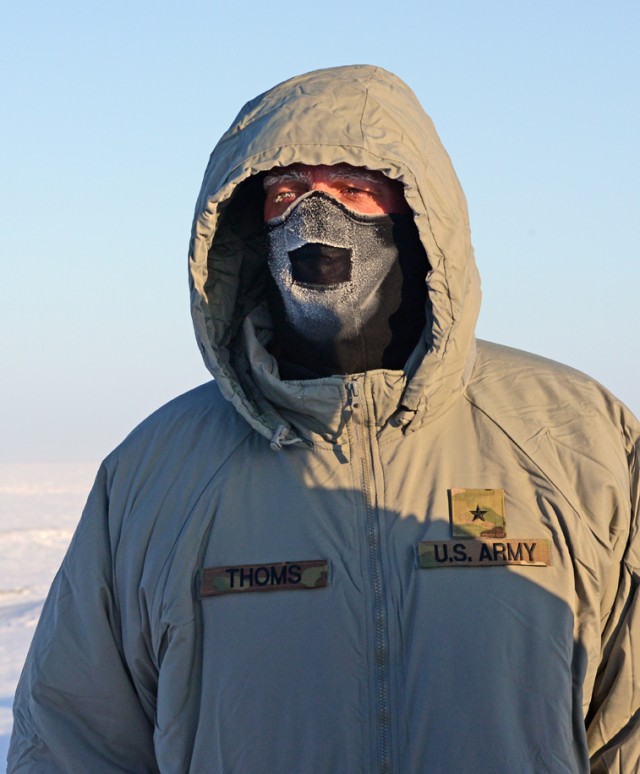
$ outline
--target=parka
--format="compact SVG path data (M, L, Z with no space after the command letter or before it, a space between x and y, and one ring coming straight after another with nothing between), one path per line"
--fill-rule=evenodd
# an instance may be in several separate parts
M49 594L16 692L9 772L217 772L338 772L575 774L588 771L627 774L640 770L640 540L638 536L638 423L623 405L590 377L546 359L474 339L481 294L463 192L433 126L407 85L376 66L350 66L317 71L291 79L246 104L212 153L196 206L189 252L192 313L199 349L214 380L176 399L143 421L102 464L73 540ZM269 347L261 176L268 170L293 163L366 166L401 182L431 266L425 280L428 319L423 335L402 371L379 371L284 382Z

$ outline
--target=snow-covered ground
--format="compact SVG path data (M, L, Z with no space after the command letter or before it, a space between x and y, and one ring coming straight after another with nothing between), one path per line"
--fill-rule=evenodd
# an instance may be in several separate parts
M80 515L98 466L94 463L67 463L0 463L0 771L4 771L12 723L11 706L16 685L47 591L63 557Z

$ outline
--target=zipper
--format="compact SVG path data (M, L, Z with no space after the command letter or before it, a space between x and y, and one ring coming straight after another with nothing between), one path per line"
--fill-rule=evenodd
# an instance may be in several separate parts
M362 483L362 490L366 508L366 520L369 560L373 592L374 612L375 670L376 674L378 751L380 766L380 774L390 774L391 770L388 683L388 659L386 631L386 615L381 574L381 564L379 544L379 528L376 517L376 509L371 497L373 470L366 413L360 394L360 384L356 381L349 381L347 387L356 443L360 452Z

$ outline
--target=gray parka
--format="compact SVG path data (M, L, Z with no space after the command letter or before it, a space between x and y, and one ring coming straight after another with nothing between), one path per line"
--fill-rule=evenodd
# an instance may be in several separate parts
M176 399L143 422L103 463L70 549L52 587L17 691L9 772L345 772L558 774L593 771L630 774L640 767L640 540L638 536L638 424L622 405L585 375L543 359L473 339L480 295L463 192L432 125L408 87L378 68L359 66L319 71L290 80L247 104L212 153L197 204L190 249L192 311L199 347L215 381ZM269 339L259 173L294 162L366 166L401 181L429 258L427 327L404 371L379 371L307 381L280 381L276 363L265 347Z

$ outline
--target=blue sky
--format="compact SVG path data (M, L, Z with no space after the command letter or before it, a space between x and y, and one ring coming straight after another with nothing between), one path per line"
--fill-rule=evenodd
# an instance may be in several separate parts
M351 2L280 4L261 2L60 2L36 1L6 5L0 17L0 82L3 112L0 151L0 235L1 460L100 459L141 419L164 402L208 378L193 339L188 307L186 257L193 207L209 152L245 101L290 76L319 67L366 62L386 67L408 82L434 120L466 191L484 296L478 335L551 357L593 374L640 413L639 263L635 223L639 209L639 7L636 1L440 2Z

